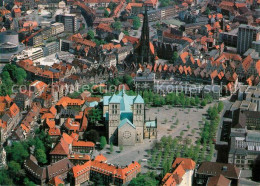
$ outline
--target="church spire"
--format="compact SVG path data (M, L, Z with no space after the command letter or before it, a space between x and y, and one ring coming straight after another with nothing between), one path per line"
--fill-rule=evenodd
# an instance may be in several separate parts
M151 53L149 35L149 23L147 10L147 6L145 6L145 9L143 23L141 34L141 36L137 47L135 52L136 52L137 61L135 62L143 64L146 63L150 63L154 61L154 57Z

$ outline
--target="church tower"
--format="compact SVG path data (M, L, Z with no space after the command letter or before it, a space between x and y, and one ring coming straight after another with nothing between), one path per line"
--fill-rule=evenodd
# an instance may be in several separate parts
M139 95L134 99L133 110L133 123L136 127L136 143L142 143L143 141L144 124L145 116L144 114L145 110L144 106L144 102L143 98Z
M120 122L120 101L116 95L113 95L111 98L109 105L109 122L108 131L109 143L115 143L117 140L117 128Z
M145 11L144 16L142 29L141 36L139 40L139 42L135 50L136 62L138 64L143 64L154 63L154 54L151 53L151 46L149 45L153 45L150 43L149 36L149 24L147 11L147 7L145 5ZM152 50L154 50L153 48Z

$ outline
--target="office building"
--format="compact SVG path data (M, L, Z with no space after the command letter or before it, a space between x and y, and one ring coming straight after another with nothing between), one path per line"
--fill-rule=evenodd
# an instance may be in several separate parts
M242 55L243 54L250 48L252 47L252 42L255 41L259 40L259 37L260 27L256 27L248 25L241 24L239 27L238 33L237 48L237 52Z
M52 35L57 35L63 32L64 32L64 24L62 23L57 23L59 22L55 23L51 25Z
M228 163L233 164L242 169L250 169L256 159L260 154L260 132L258 131L247 130L246 128L233 128L231 129L230 140L230 147L228 157Z
M65 14L63 15L57 15L56 18L56 22L59 22L64 24L64 28L65 32L73 33L77 32L79 28L79 24L78 19L76 16L76 14Z

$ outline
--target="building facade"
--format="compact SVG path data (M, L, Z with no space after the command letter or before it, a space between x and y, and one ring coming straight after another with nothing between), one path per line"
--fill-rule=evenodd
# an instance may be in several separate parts
M259 40L259 35L260 27L256 27L248 25L241 24L239 27L238 33L237 48L237 52L242 55L243 54L250 48L252 47L252 42L255 41Z
M237 167L241 168L242 169L250 169L252 166L254 162L260 154L260 132L258 131L254 131L248 130L244 128L232 128L231 130L230 139L230 143L229 141L230 147L228 157L228 163L233 164Z
M107 122L107 126L108 138L109 143L115 143L119 145L134 145L137 143L142 143L144 138L144 132L146 127L145 116L145 106L143 98L140 95L136 96L128 96L123 89L119 94L111 96L105 96L103 102L103 113L105 118ZM156 124L147 127L152 127L156 128L154 135L157 136L157 124Z

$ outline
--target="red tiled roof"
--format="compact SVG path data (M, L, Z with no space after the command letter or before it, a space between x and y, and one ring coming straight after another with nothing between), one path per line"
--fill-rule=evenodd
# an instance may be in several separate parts
M110 26L110 25L104 23L100 23L97 27L96 29L98 30L102 30L108 32L112 32L113 31L111 27Z
M15 117L18 113L19 114L20 111L18 107L14 102L10 108L9 107L9 112L11 117Z
M220 175L211 177L208 178L207 186L230 186L231 180L230 180L226 178L221 174Z
M56 154L61 155L68 155L70 153L69 146L62 137L59 143L58 143L50 153L52 155Z
M62 137L67 144L72 144L73 140L73 138L66 133L64 133L63 132Z
M126 7L124 8L129 11L133 8L131 7L141 7L144 5L141 3L128 3Z
M177 166L177 164L180 164L181 163L184 169L187 170L194 170L196 165L196 164L192 159L188 158L182 158L178 157L178 159L177 157L172 165L172 169L173 168Z
M218 5L221 6L231 6L231 7L235 5L233 4L235 3L227 1L223 1Z
M167 173L162 180L162 185L167 186L174 186L178 184L178 185L182 182L184 174L189 170L194 170L196 165L196 164L192 159L186 158L176 158L172 166L173 170L173 172L171 173Z
M64 185L64 181L58 176L54 177L49 183L49 185L60 186L60 185Z
M49 135L52 136L60 136L61 134L60 129L56 127L52 128L50 128L48 132Z
M100 154L96 156L95 159L97 161L102 162L106 162L107 160L107 159L104 155Z
M14 13L21 13L21 9L20 8L17 8L13 9Z
M259 76L260 74L260 61L259 59L256 63L256 69L258 73Z
M72 146L80 146L89 147L93 147L96 145L92 142L88 141L73 141L72 144Z
M213 71L210 75L211 79L213 80L218 74L217 70Z
M46 120L46 123L50 129L55 127L55 121L54 120L50 120L48 117Z
M78 141L79 135L79 134L72 132L70 136L73 140Z
M91 161L89 161L87 162L82 165L77 165L72 168L72 170L74 178L76 178L81 175L86 173L86 172L90 171L91 163Z
M71 106L69 105L74 106L80 106L84 104L85 102L84 100L78 99L72 99L68 97L62 97L58 102L56 105L62 105L64 107Z
M42 119L54 119L56 117L51 113L44 113L41 118Z
M139 40L139 39L134 37L125 35L122 40L125 39L129 42L133 44L137 44Z
M185 65L186 62L186 58L187 58L189 53L187 52L183 52L180 56L180 57Z
M79 131L80 125L80 123L72 120L71 118L67 118L66 123L65 121L65 126L68 130L76 132Z

